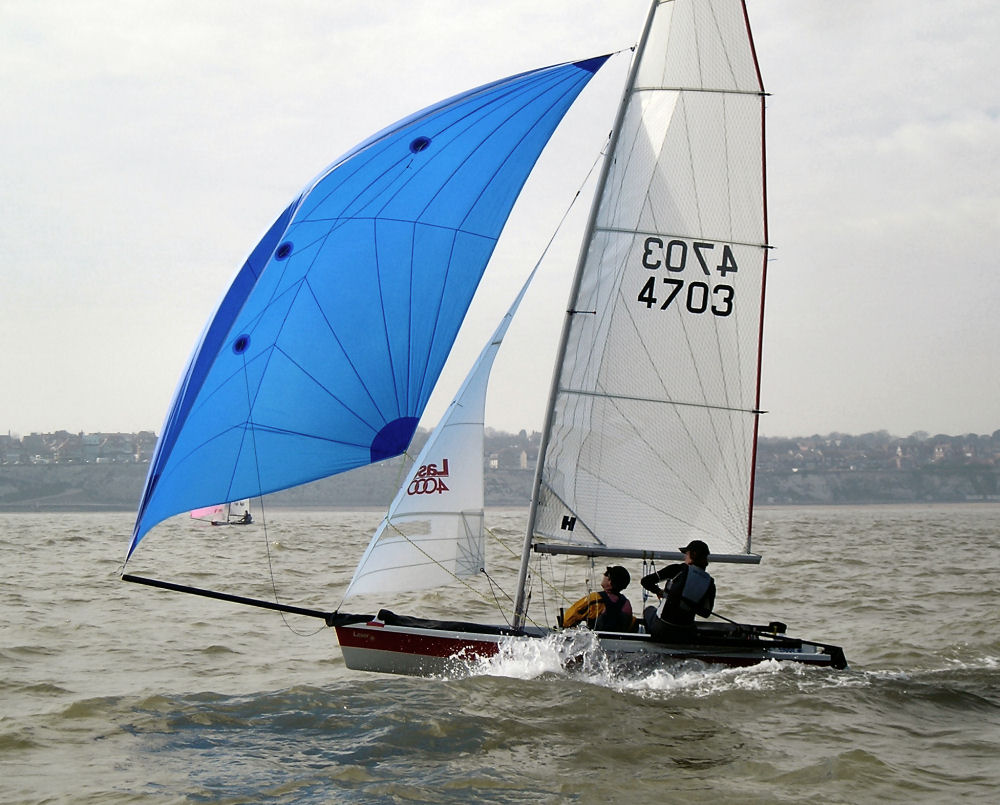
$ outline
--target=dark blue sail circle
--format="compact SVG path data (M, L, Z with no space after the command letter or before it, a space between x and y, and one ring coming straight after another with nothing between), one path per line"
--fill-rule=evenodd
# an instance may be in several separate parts
M412 153L419 153L428 148L431 142L430 138L421 135L410 142L409 148Z

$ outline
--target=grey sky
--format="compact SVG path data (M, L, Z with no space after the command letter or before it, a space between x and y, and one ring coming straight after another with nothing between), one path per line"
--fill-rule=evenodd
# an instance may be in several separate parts
M0 0L0 232L4 277L0 318L0 431L159 429L175 384L205 320L257 239L302 186L329 162L375 130L445 96L520 70L625 48L635 41L647 0L576 0L305 2ZM871 430L989 433L1000 427L999 276L995 251L1000 221L1000 95L1000 6L991 0L840 0L747 0L768 99L769 218L774 254L769 270L762 403L764 436ZM524 193L462 335L424 421L432 426L530 269L605 137L628 58L621 56L600 73L565 122ZM495 367L487 424L506 430L539 428L576 242L568 229L523 307Z

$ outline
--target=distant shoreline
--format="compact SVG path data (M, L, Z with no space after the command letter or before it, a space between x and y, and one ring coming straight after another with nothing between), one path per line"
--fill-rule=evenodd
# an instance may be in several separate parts
M959 466L927 466L911 469L758 469L755 487L755 506L824 505L861 505L1000 502L1000 468L984 464ZM149 467L141 464L65 464L0 466L0 512L135 512ZM386 464L368 467L269 495L266 499L268 509L385 510L394 498L402 476L399 464ZM485 472L487 507L523 507L529 504L534 470L526 469L490 469Z
M932 507L936 508L982 506L1000 506L1000 499L949 501L921 501L888 503L882 502L856 503L809 503L755 504L754 511L818 508L857 508L912 509L918 507ZM134 514L136 508L108 507L97 504L87 507L59 507L35 508L0 504L0 515L15 514L53 515L70 514ZM350 512L380 514L388 507L337 505L269 505L266 510L286 512L290 511L343 513ZM492 512L520 510L527 513L529 505L500 504L486 506L485 511Z

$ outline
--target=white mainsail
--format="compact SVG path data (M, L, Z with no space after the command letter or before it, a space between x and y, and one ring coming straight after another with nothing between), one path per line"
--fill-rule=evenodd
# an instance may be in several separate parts
M245 519L249 520L248 514L250 507L250 501L247 497L246 498L231 502L228 505L227 518L228 522L240 521Z
M483 523L484 489L483 463L485 404L488 381L494 360L511 321L537 270L536 266L476 361L442 419L424 446L359 563L344 598L367 593L428 589L450 583L454 578L474 575L484 567L485 551Z
M528 541L551 541L634 551L674 551L692 537L708 541L714 557L748 554L759 390L759 362L767 243L763 143L763 90L742 0L670 0L654 4L633 68L583 250L557 364L529 525Z

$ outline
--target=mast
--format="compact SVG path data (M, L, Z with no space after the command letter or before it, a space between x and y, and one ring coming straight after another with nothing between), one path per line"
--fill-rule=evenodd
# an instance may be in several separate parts
M654 17L657 7L665 0L653 0L647 15L641 37L636 47L626 84L617 112L612 130L606 159L602 167L583 239L570 295L568 307L556 355L543 429L537 458L528 518L519 571L513 624L515 628L523 626L527 610L526 587L544 458L549 439L558 387L561 361L567 345L572 317L575 311L582 276L617 142Z

